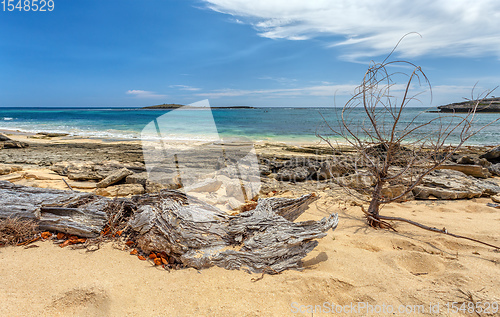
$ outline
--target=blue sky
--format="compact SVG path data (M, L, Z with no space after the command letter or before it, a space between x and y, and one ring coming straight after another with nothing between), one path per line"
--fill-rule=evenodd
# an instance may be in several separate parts
M404 39L393 57L408 59L422 67L433 85L433 105L458 101L470 96L472 88L478 81L476 93L500 85L500 1L474 1L444 0L418 1L418 5L406 1L328 0L183 0L55 0L55 9L51 12L36 12L0 11L0 106L81 107L136 107L167 103L189 103L208 98L212 106L249 105L254 106L341 106L361 79L370 60L381 61L403 35L409 32L418 32L423 36L411 35Z

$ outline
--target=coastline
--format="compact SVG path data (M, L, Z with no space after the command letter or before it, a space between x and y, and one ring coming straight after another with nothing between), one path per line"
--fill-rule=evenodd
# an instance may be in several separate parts
M144 138L157 139L162 138L172 141L212 141L215 134L223 138L243 136L256 143L269 142L283 142L293 144L315 143L319 141L316 135L332 135L326 123L335 125L339 117L339 108L274 108L270 107L250 109L212 109L211 113L192 109L185 112L169 112L165 110L121 109L106 109L102 108L90 109L43 109L19 108L0 109L0 128L11 133L65 133L76 138L105 139L124 141ZM485 128L480 134L470 139L468 144L483 145L495 145L495 140L500 139L500 131L498 123ZM418 116L416 125L433 120L440 114L423 112L428 108L409 108L405 114L405 120ZM486 125L496 118L493 114L480 113L477 117L476 127ZM360 121L354 121L352 128L357 131L362 128L363 113L359 111L352 114L355 120L359 115ZM435 124L428 126L414 136L418 138L440 127ZM458 135L451 134L449 142L458 142ZM156 123L161 123L161 138L155 128Z

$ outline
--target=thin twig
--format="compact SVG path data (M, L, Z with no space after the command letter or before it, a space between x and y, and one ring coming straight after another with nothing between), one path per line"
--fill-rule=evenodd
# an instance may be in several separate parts
M74 190L63 177L62 179L69 189L73 191Z

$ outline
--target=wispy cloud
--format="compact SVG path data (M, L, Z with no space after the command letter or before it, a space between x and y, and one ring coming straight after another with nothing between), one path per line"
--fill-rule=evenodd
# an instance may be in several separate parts
M168 87L173 88L186 91L198 91L202 89L185 85L171 85Z
M313 1L291 0L204 0L210 9L227 14L253 26L260 36L275 39L303 40L321 36L333 36L337 40L332 40L331 46L343 47L346 51L346 58L355 59L389 53L401 36L409 32L418 32L423 36L408 36L398 50L401 55L409 57L424 55L451 56L500 56L500 1L496 0L471 1L467 0L423 0L418 2L377 0L317 0Z
M288 84L292 83L297 82L297 79L290 78L284 77L280 77L264 76L257 79L264 80L268 80L277 82L281 84Z
M309 97L307 96L321 97L352 96L355 92L357 85L353 84L336 85L328 84L320 85L283 89L257 89L253 90L235 89L219 89L204 93L199 93L195 96L210 98L214 99L219 98L249 96L257 96L261 98L296 97ZM465 97L470 96L473 88L472 86L450 85L438 85L432 87L432 93L435 97L439 97L452 95ZM415 95L422 93L425 95L419 95L418 99L422 102L421 106L425 106L431 101L428 87L424 86L420 87L416 86L411 86L410 91L411 95ZM403 93L406 87L404 84L396 84L390 87L392 92L397 95ZM484 92L481 87L476 87L476 94Z
M227 97L244 96L257 95L264 98L275 97L282 97L287 96L291 97L298 96L326 96L347 95L351 95L356 87L356 85L321 85L317 86L312 86L296 88L280 89L259 89L253 90L231 89L225 89L215 90L211 92L195 94L201 97L216 98Z
M141 90L128 90L125 94L132 95L137 98L150 99L159 99L167 97L166 95L160 94L154 93L156 92Z

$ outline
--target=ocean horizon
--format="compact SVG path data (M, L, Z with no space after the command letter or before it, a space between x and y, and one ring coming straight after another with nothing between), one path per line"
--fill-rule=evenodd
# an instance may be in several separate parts
M243 137L254 141L311 143L321 141L316 135L329 136L333 134L327 125L335 127L338 123L341 108L327 107L266 107L244 108L211 108L211 114L206 114L208 109L182 109L178 110L131 108L71 108L5 107L0 109L0 129L31 133L47 132L64 133L77 137L102 138L120 140L135 140L146 137L143 131L148 124L160 118L170 118L168 122L163 121L161 138L167 140L188 140L209 141L214 138L207 136L216 131L221 138ZM471 145L498 145L500 138L500 122L496 122L471 138L466 144ZM437 108L416 108L407 107L403 114L402 123L409 123L415 116L419 118L412 124L420 124L434 119L441 114L429 111ZM474 127L478 128L487 124L498 118L499 114L493 113L477 113ZM350 123L354 128L362 128L364 118L362 109L356 109L353 113ZM440 129L436 124L430 124L415 137ZM449 138L452 143L458 142L458 135L453 135ZM207 115L213 118L213 124L206 124ZM146 136L152 139L158 138L157 134Z

